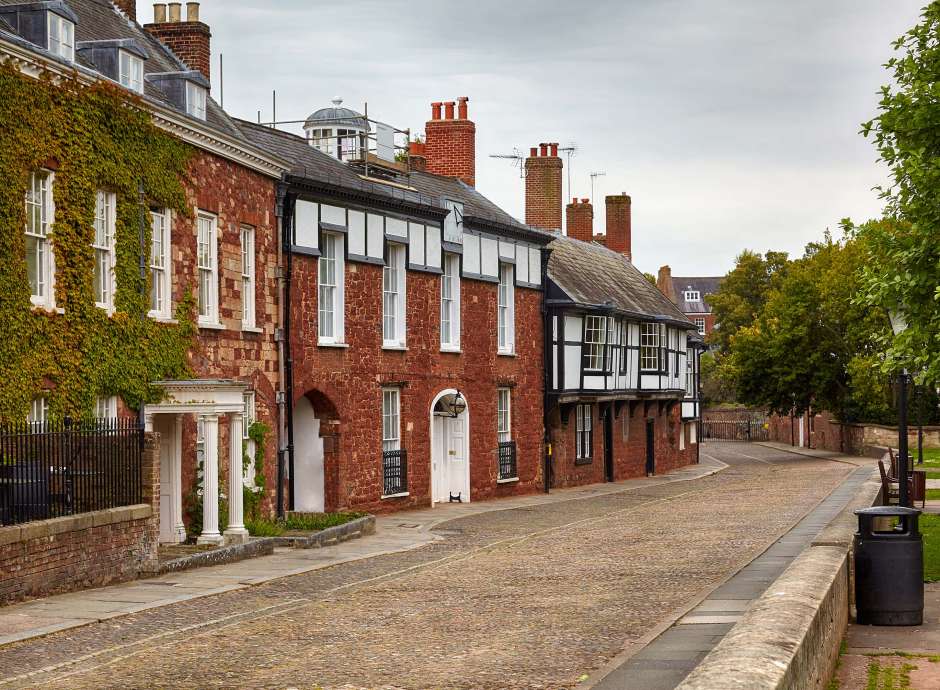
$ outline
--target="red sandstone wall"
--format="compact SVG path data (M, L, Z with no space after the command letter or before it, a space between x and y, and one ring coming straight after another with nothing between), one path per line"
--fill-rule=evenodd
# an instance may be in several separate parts
M466 398L470 415L470 453L471 501L536 491L542 487L542 442L543 348L539 290L515 289L516 357L497 356L497 285L468 279L461 280L461 354L439 352L439 312L440 276L410 270L407 275L407 352L381 350L382 266L350 262L346 264L345 303L345 332L348 349L317 346L317 259L295 256L291 307L294 320L292 339L295 373L295 400L307 394L320 419L334 417L338 424L323 424L327 511L348 507L379 512L430 504L431 458L429 430L432 399L445 388L459 389ZM381 500L381 386L393 382L405 382L401 394L402 447L408 451L409 497ZM517 444L518 483L497 484L496 388L502 386L512 387L512 435Z

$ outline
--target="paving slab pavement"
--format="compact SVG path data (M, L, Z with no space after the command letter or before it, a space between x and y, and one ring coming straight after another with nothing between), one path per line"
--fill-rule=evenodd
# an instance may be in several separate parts
M700 464L689 466L668 474L568 489L557 489L548 494L538 494L481 502L443 504L434 507L385 515L377 517L375 534L320 549L276 548L274 554L232 563L164 574L156 577L29 601L0 608L0 646L176 603L250 587L277 579L349 562L419 548L442 537L430 531L437 525L461 517L597 497L698 479L720 472L728 466L724 463L704 453Z

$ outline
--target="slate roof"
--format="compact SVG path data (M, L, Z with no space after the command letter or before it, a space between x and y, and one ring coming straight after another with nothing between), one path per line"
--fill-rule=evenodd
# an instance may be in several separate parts
M377 199L385 201L397 199L442 208L444 198L463 203L465 217L469 220L476 218L518 231L534 241L547 243L554 235L525 225L503 210L475 189L456 178L415 171L407 177L401 176L399 183L410 188L362 179L356 169L313 147L300 136L236 118L235 122L244 136L257 146L289 162L291 166L290 174L313 181L345 188L373 196Z
M556 236L549 246L551 252L548 267L548 278L575 303L600 307L608 306L621 311L644 316L653 316L668 319L693 329L694 325L657 287L648 281L644 274L622 255L596 243L589 243L564 236Z
M65 0L78 19L75 29L75 42L121 39L133 39L148 52L149 58L144 61L144 74L190 71L189 67L165 46L153 37L138 24L132 21L108 0ZM207 114L206 121L190 118L194 121L237 139L242 139L241 134L227 114L207 95ZM94 66L80 56L76 45L75 61L74 65L13 33L7 22L0 22L0 37L13 40L17 43L64 65L80 67L97 74ZM180 110L168 99L165 93L145 79L144 94L145 99L173 109L185 117L190 117ZM24 4L27 0L0 0L0 6Z
M672 277L673 287L676 295L678 308L685 313L711 313L712 309L707 299L707 295L714 294L719 288L723 277ZM685 302L684 292L688 290L696 290L700 293L701 301L695 301Z

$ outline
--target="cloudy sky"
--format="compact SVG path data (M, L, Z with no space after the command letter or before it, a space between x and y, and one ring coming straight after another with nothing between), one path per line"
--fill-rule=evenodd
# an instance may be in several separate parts
M670 263L676 276L726 273L742 248L796 252L847 215L859 221L879 213L880 203L870 188L884 179L871 142L858 135L859 124L876 113L877 89L888 79L882 65L891 54L890 42L916 22L923 0L597 0L587 3L526 0L350 0L336 3L296 0L203 0L201 15L211 27L214 71L223 52L225 108L237 116L271 118L271 90L277 90L278 119L301 119L339 95L357 111L368 101L370 116L419 132L430 115L430 102L470 96L470 116L477 124L477 183L479 190L519 218L523 215L523 182L508 162L487 157L551 141L578 144L571 168L571 196L590 197L592 172L607 173L596 178L595 198L625 191L633 196L633 247L636 264L648 272ZM151 2L138 3L141 22L152 21ZM595 229L603 229L603 203L596 209Z

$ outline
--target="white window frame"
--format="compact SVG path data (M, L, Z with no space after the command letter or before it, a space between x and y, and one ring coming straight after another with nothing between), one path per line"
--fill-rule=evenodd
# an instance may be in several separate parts
M344 236L340 233L329 233L323 232L320 242L321 255L318 260L318 343L322 345L340 344L344 343L344 277L345 273ZM324 309L327 305L331 309ZM323 328L326 324L330 328Z
M382 388L382 452L401 450L401 411L400 390L396 388Z
M51 237L55 212L53 194L55 173L43 168L30 173L29 184L25 197L26 220L24 230L26 253L30 252L29 242L33 243L36 272L35 281L29 275L29 263L27 260L27 277L30 284L31 302L34 306L50 309L55 309L55 263ZM31 222L31 218L39 222ZM32 287L35 282L36 289Z
M576 460L586 460L593 459L593 412L591 404L577 404L576 409Z
M640 326L640 351L639 364L641 372L658 372L664 370L663 353L665 345L664 338L664 324L652 322L642 322ZM655 354L650 356L650 350Z
M119 50L119 83L126 88L139 94L143 93L144 66L141 58L125 50Z
M256 303L257 299L255 269L255 228L249 225L242 225L240 229L241 255L241 283L242 305L242 330L254 330L256 326Z
M151 210L151 252L150 265L151 281L150 308L149 315L154 318L170 320L172 312L171 277L171 212L167 209Z
M115 272L116 197L114 193L97 190L94 217L94 239L92 245L95 255L93 278L96 306L103 309L109 314L114 312L116 287Z
M40 396L33 399L31 403L30 410L27 416L27 423L34 425L43 425L48 421L49 415L49 407L48 398L44 396Z
M687 348L686 373L686 379L685 386L687 398L695 398L695 358L695 350L691 348Z
M499 267L497 330L498 354L510 355L514 353L515 338L514 325L514 269L513 264L501 263Z
M99 396L96 398L95 417L98 420L111 420L117 418L117 396Z
M406 310L407 306L406 293L406 246L396 243L389 243L386 252L386 264L383 270L383 312L382 327L383 347L397 349L404 348L406 344Z
M207 96L206 89L198 84L187 80L185 93L186 107L186 113L198 119L205 121L207 109Z
M65 59L70 62L74 62L74 31L75 27L73 22L53 12L47 12L48 32L48 48L51 53Z
M497 388L497 431L498 443L508 442L512 440L511 431L511 388Z
M460 351L461 309L460 257L456 254L444 253L443 268L441 279L441 304L440 345L442 351Z
M697 331L700 335L705 335L706 331L706 319L703 317L694 317L693 321L696 327Z
M699 290L685 290L684 293L684 301L689 302L696 302L701 301L701 294Z
M197 246L197 288L198 322L200 326L217 327L221 326L219 318L219 279L218 256L218 221L215 215L198 210L196 224Z
M583 345L584 353L584 367L586 371L602 371L605 364L605 354L608 332L607 317L587 314L584 318L584 341Z
M251 488L255 486L255 467L254 463L255 449L255 443L250 437L250 427L256 421L255 391L246 391L243 395L243 406L242 435L244 451L247 455L249 460L245 469L243 479L243 485Z

